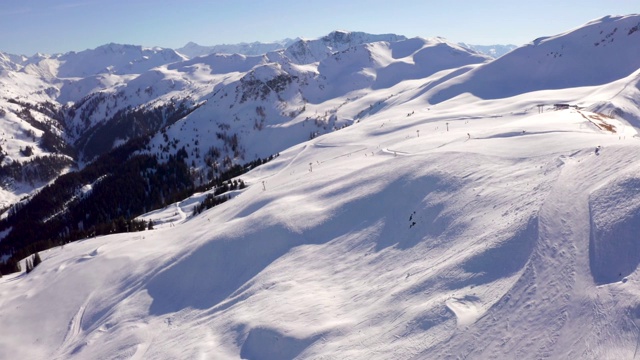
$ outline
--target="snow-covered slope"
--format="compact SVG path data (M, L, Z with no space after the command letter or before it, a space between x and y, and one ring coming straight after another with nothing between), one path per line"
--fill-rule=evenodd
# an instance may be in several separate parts
M0 357L53 358L217 358L234 359L331 358L441 358L446 356L484 358L628 358L635 353L640 296L636 290L639 259L634 239L640 202L637 195L639 163L635 159L640 148L635 129L621 121L583 110L553 110L549 105L541 115L535 105L543 95L547 100L596 96L590 87L530 94L507 100L474 100L470 97L436 106L408 103L383 110L360 123L288 149L280 157L243 177L252 185L232 200L195 217L186 216L194 202L188 200L147 216L158 223L156 230L91 239L41 253L44 260L31 274L5 276L0 281L0 315L2 319ZM603 99L616 93L599 93Z
M64 125L57 116L57 105L51 102L51 95L57 93L57 89L44 80L19 71L0 70L0 207L6 207L29 195L48 182L69 169L73 161L63 147ZM57 165L53 166L37 164L44 156L51 160L55 158Z
M469 92L480 98L489 99L501 98L538 90L563 88L594 85L602 85L629 75L640 67L640 59L637 55L640 51L640 18L637 14L628 16L606 17L592 21L584 26L556 36L536 39L531 43L517 49L498 59L464 75L455 80L437 87L429 102L437 103L463 93Z
M640 117L636 109L640 108L640 69L639 69L629 76L602 87L596 93L597 97L600 92L612 92L615 94L608 99L601 101L597 101L590 105L588 109L594 112L603 113L613 117L623 118L633 126L640 129Z
M391 43L384 42L376 43L365 46L354 47L339 53L320 62L318 69L322 77L326 78L327 86L350 87L363 88L363 85L358 86L359 78L367 78L371 81L365 81L366 85L376 89L389 88L402 81L413 79L424 79L442 70L458 68L468 65L489 62L489 58L460 47L440 38L428 39L414 38Z

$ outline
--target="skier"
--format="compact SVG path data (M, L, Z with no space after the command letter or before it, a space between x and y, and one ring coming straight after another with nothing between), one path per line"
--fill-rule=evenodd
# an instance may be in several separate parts
M601 148L602 147L598 145L595 149L595 154L598 155L599 155L599 153Z

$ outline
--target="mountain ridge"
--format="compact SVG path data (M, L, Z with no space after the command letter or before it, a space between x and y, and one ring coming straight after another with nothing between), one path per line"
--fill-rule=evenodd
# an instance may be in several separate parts
M438 103L461 91L483 96L491 88L505 89L515 74L507 75L503 70L494 77L494 68L502 68L525 51L539 52L537 47L555 41L553 37L532 41L532 51L525 46L491 62L489 58L476 57L473 63L488 62L480 67L468 62L455 62L456 56L446 59L448 50L437 55L430 50L413 51L432 41L442 41L452 54L463 49L444 40L409 39L393 34L374 35L358 32L336 31L317 39L300 39L287 50L280 50L257 56L235 55L209 55L187 60L172 50L129 45L107 44L92 50L51 56L39 54L31 58L3 56L5 66L13 67L4 75L5 99L25 98L4 109L19 111L15 104L26 104L31 112L43 103L52 106L57 119L50 119L46 113L39 112L40 124L50 123L57 129L49 132L78 148L81 163L88 161L112 147L142 134L155 132L188 113L195 111L192 117L201 119L189 127L198 127L207 115L198 115L196 108L210 102L226 102L227 109L214 110L215 117L232 116L250 139L250 132L264 128L268 117L271 127L280 121L303 124L313 121L314 127L295 137L299 141L351 124L367 112L364 107L355 115L339 116L336 112L339 107L320 105L329 99L354 92L345 105L367 93L367 89L378 90L410 80L424 78L450 67L459 69L439 79L428 81L423 88L430 103ZM268 81L284 81L282 90L293 85L296 89L286 101L277 100L279 110L266 111L274 102L261 100L262 95L243 93L248 90L279 94L269 87ZM355 56L353 44L381 40L394 46L396 54L385 54L387 44L364 50L360 65L350 69L344 60ZM232 159L243 152L231 151L225 142L204 144L200 142L193 156L211 151L224 159L227 155ZM257 66L279 68L272 79L250 79L243 76ZM277 147L258 152L247 150L240 136L239 147L255 158L265 157L283 148ZM491 87L484 86L485 80L468 81L484 73L494 82L504 79L502 84ZM585 29L600 24L612 24L625 18L614 17L585 24ZM607 80L624 75L621 66ZM13 147L11 159L20 158L19 148ZM229 131L211 130L225 139ZM257 102L249 109L244 102L250 98ZM57 74L66 76L90 74L84 77L59 78ZM32 85L19 90L16 81ZM229 127L231 123L216 121L216 126ZM201 158L196 160L196 167L204 170ZM103 58L99 64L92 61L99 53ZM224 100L232 91L235 95L232 102ZM338 81L341 72L351 81ZM22 150L26 145L37 149L40 145L23 143ZM233 86L236 81L244 82L243 87ZM19 60L20 64L8 65L12 60ZM517 74L526 74L519 65ZM563 54L553 52L554 60ZM635 47L631 46L624 51L633 52ZM324 106L323 115L316 113ZM542 59L549 61L547 52ZM474 85L478 90L466 89ZM171 131L179 139L179 132ZM465 82L462 88L456 82ZM532 83L528 80L517 83ZM93 136L100 131L102 136ZM633 28L630 22L628 32Z

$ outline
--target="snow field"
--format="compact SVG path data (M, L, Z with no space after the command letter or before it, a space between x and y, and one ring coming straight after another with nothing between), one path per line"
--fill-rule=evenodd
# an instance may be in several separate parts
M62 358L180 358L189 357L271 359L300 357L387 358L436 357L471 352L477 356L557 357L579 355L593 357L632 353L634 337L623 329L603 325L608 321L634 324L619 305L612 307L611 297L626 294L625 304L635 309L636 297L629 291L638 260L631 258L622 263L627 283L617 278L598 288L593 278L612 276L607 269L632 243L609 244L605 241L635 222L631 220L620 225L599 211L633 190L635 165L630 156L639 145L596 128L576 112L562 111L530 115L481 116L450 120L450 129L414 134L414 127L442 125L437 108L406 117L404 109L383 112L368 121L289 149L279 157L242 178L252 185L230 201L193 218L182 218L200 196L146 216L157 221L157 230L90 239L42 253L44 261L30 276L12 275L2 278L1 309L21 308L1 315L13 334L3 333L3 350L35 359L58 355ZM597 327L579 336L567 329L587 326L596 317L615 343L586 350L575 342L598 343ZM617 192L599 195L598 190L625 168L629 179L613 183ZM605 250L589 251L592 222L602 234L591 239ZM398 119L395 131L380 132L380 126L389 117ZM53 317L44 303L53 299L59 308ZM633 212L635 204L614 219ZM591 150L601 143L600 156Z

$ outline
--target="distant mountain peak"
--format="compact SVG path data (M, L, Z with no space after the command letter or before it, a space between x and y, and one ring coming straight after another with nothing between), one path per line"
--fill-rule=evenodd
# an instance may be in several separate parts
M367 43L380 41L397 42L395 41L407 40L405 36L393 34L371 34L363 32L343 30L342 29L333 31L326 35L319 38L297 38L293 39L287 38L282 40L269 43L254 42L248 43L224 44L209 46L204 46L191 41L181 48L175 49L180 53L190 58L217 53L224 53L231 54L235 53L249 56L262 55L272 52L288 48L295 45L299 50L308 46L305 44L316 43L321 43L323 47L329 46L330 51L340 51L352 46ZM314 58L312 62L320 60Z
M406 40L406 36L393 34L371 34L363 32L340 30L336 30L322 37L314 39L300 39L289 46L285 51L285 55L295 63L302 64L307 64L320 61L327 57L333 53L343 51L351 47L364 44L383 41L390 42L396 42Z
M494 58L498 58L517 48L517 45L509 44L504 44L482 45L476 45L465 43L458 43L458 45L463 47Z
M191 41L181 48L176 49L179 53L191 58L217 53L232 54L238 54L250 56L261 55L274 51L285 48L295 41L297 41L288 38L283 40L268 43L256 42L247 43L243 42L235 44L222 44L210 46L204 46Z

